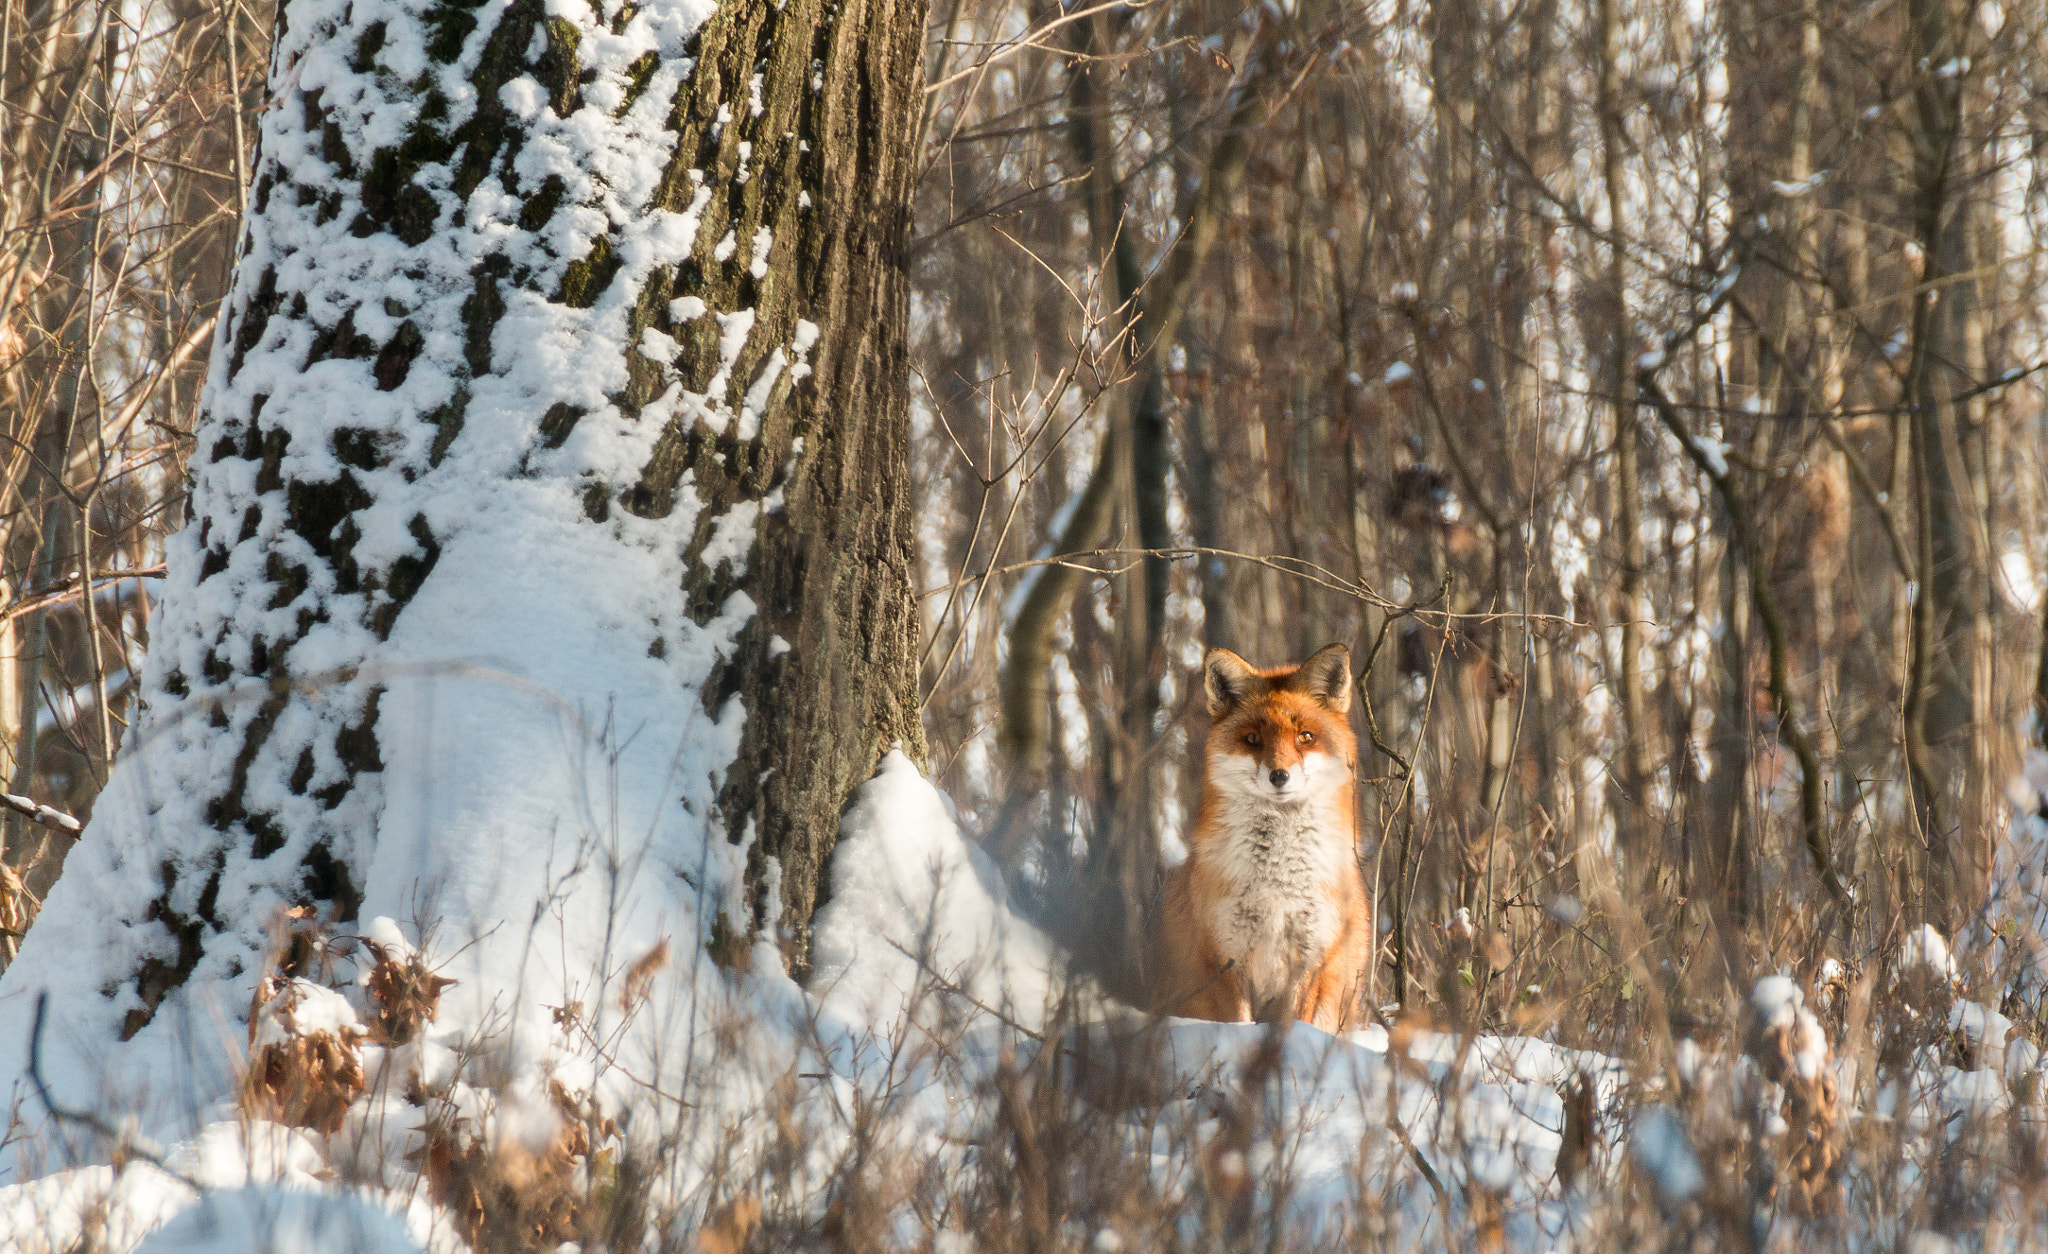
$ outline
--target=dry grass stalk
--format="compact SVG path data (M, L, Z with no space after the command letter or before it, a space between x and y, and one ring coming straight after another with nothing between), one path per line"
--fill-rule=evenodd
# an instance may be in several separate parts
M34 918L40 903L30 891L18 873L5 863L0 863L0 954L11 958Z
M1235 1241L1246 1235L1254 1218L1257 1182L1252 1167L1252 1148L1266 1110L1266 1085L1279 1071L1289 1024L1269 1024L1257 1048L1244 1058L1236 1093L1229 1095L1217 1113L1217 1127L1202 1149L1203 1188L1207 1209L1206 1221L1209 1231Z
M1811 1078L1795 1074L1787 1085L1783 1112L1788 1128L1785 1141L1790 1152L1788 1166L1795 1184L1794 1197L1796 1211L1803 1214L1831 1214L1839 1209L1844 1120L1836 1078L1831 1068L1823 1068Z
M1471 1228L1471 1248L1479 1254L1496 1254L1505 1248L1508 1199L1504 1193L1472 1179L1467 1183L1466 1200Z
M670 954L669 940L664 936L657 944L633 963L628 970L620 999L622 1011L629 1013L647 998L652 981L657 973L667 965Z
M1563 1123L1560 1147L1555 1162L1555 1172L1560 1191L1569 1192L1591 1164L1597 1114L1593 1086L1580 1074L1563 1089Z
M997 1071L996 1086L999 1098L999 1118L1010 1131L1014 1154L1016 1195L1021 1231L1028 1249L1044 1249L1052 1234L1052 1223L1048 1176L1050 1168L1030 1100L1012 1054L1006 1051Z
M1783 1089L1778 1114L1784 1121L1784 1132L1768 1139L1779 1160L1781 1180L1789 1184L1789 1201L1796 1214L1831 1214L1839 1208L1844 1116L1829 1042L1816 1017L1799 1004L1790 1014L1780 1013L1770 1021L1753 1022L1750 1035L1751 1050L1765 1079Z

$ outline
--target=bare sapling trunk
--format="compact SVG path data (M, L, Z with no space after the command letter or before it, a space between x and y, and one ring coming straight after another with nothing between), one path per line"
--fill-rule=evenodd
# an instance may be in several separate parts
M1171 540L1164 530L1165 418L1164 358L1249 156L1250 131L1259 113L1258 83L1235 83L1233 107L1213 149L1189 213L1187 226L1159 276L1145 286L1128 201L1115 171L1114 130L1098 77L1110 73L1106 65L1071 69L1069 132L1085 169L1091 234L1102 251L1114 301L1119 360L1134 376L1112 395L1106 435L1095 470L1052 548L1055 556L1086 554L1109 543L1120 500L1129 498L1134 452L1144 452L1145 499L1139 508L1141 544L1156 547ZM1040 570L1009 626L1010 653L1002 678L1002 745L1029 792L1050 748L1049 672L1057 623L1088 575L1077 565L1054 564ZM1145 628L1155 639L1163 624L1166 586L1163 571L1145 576ZM1012 825L1018 790L1014 790L998 843L1008 857L1019 851L1022 835ZM1142 442L1134 444L1134 424L1146 428ZM1083 37L1082 50L1093 47L1092 37ZM1263 72L1255 61L1245 73Z
M1977 552L1972 515L1976 494L1968 451L1973 415L1982 401L1964 400L1975 379L1970 341L1978 300L1973 261L1977 195L1963 129L1969 77L1963 44L1970 26L1947 0L1917 0L1907 8L1907 35L1917 70L1912 99L1910 221L1925 269L1912 299L1911 352L1906 385L1919 580L1912 599L1912 659L1905 704L1905 739L1920 839L1927 855L1925 916L1939 920L1966 908L1974 877L1989 868L1972 866L1986 788L1974 741L1990 730L1979 726L1975 654L1981 633L1983 555Z
M1619 93L1620 24L1614 0L1599 0L1596 15L1600 34L1597 101L1602 147L1604 189L1609 231L1606 297L1612 319L1612 338L1604 356L1614 424L1614 476L1612 484L1617 577L1615 624L1619 635L1616 681L1622 716L1622 785L1615 811L1618 832L1628 834L1622 846L1639 858L1650 856L1650 789L1655 779L1643 686L1643 641L1647 624L1643 591L1642 486L1633 354L1634 334L1629 312L1630 287L1626 243L1629 225L1623 175L1624 121ZM1632 879L1655 871L1651 866L1631 867Z

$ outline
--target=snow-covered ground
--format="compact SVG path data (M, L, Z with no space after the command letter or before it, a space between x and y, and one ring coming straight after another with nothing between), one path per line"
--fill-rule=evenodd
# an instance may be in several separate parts
M482 1146L489 1162L524 1164L543 1182L548 1153L578 1120L624 1147L663 1148L666 1173L647 1187L684 1230L710 1212L724 1181L755 1179L775 1152L775 1128L801 1129L799 1162L783 1164L786 1207L822 1215L857 1134L901 1157L970 1172L1003 1112L1003 1077L1044 1073L1054 1049L1066 1083L1101 1111L1119 1152L1142 1164L1164 1204L1188 1206L1241 1178L1247 1213L1312 1241L1358 1231L1361 1217L1430 1247L1457 1247L1469 1225L1491 1224L1512 1249L1566 1248L1586 1239L1597 1200L1636 1173L1662 1205L1678 1209L1704 1195L1714 1171L1688 1132L1707 1116L1777 1139L1829 1085L1855 1092L1854 1065L1836 1057L1806 989L1782 975L1761 979L1747 1001L1742 1056L1679 1041L1669 1075L1631 1075L1623 1062L1526 1037L1475 1037L1378 1025L1337 1038L1310 1027L1149 1020L1089 996L1085 1015L1047 1018L1067 984L1054 946L1006 908L998 878L953 822L947 800L895 754L849 808L833 867L833 899L818 920L816 973L809 992L795 987L765 943L742 970L688 952L611 982L619 1013L603 1041L574 1015L551 1042L529 1041L485 999L449 1000L403 1044L378 984L413 958L413 938L388 919L327 980L273 984L252 1038L255 1062L325 1036L348 1047L363 1075L322 1127L281 1127L249 1089L196 1102L161 1158L66 1167L66 1144L104 1160L108 1147L47 1123L15 1153L41 1169L0 1192L0 1233L23 1254L69 1248L88 1231L108 1250L463 1250L465 1222L421 1162L449 1146ZM1937 1052L1880 1073L1864 1117L1923 1138L2034 1099L2039 1054L1993 1009L1956 999L1947 1022L1973 1067L1947 1066ZM1939 935L1916 932L1899 953L1902 974L1949 984L1956 967ZM491 968L455 952L431 955L443 976L487 979ZM903 1249L933 1237L908 1209L892 1218ZM653 1037L632 1030L643 1017L664 1023ZM1559 1162L1566 1140L1578 1141L1574 1164ZM99 1113L117 1121L122 1107L111 1096ZM864 1128L850 1111L878 1112Z
M945 1157L987 1132L990 1085L1001 1067L1030 1067L1063 981L1053 946L1007 910L993 869L953 823L946 800L901 755L892 755L850 808L832 870L834 895L819 920L812 992L796 989L765 944L748 970L705 976L704 954L674 954L637 987L630 972L606 994L623 1006L600 1043L583 1020L558 1026L554 1040L533 1040L489 998L446 999L410 1040L395 1044L375 979L406 968L415 940L385 917L335 961L326 981L275 982L249 1044L255 1073L277 1052L326 1038L360 1062L361 1081L341 1085L336 1113L295 1129L261 1117L284 1109L228 1092L194 1096L184 1132L165 1122L148 1129L171 1142L157 1165L132 1152L123 1164L65 1167L67 1144L103 1158L107 1151L47 1122L16 1154L31 1177L0 1192L0 1226L20 1250L66 1249L88 1228L114 1251L161 1231L159 1249L242 1249L252 1227L372 1232L382 1248L460 1249L460 1220L432 1203L419 1166L440 1126L495 1151L544 1154L572 1116L550 1089L568 1087L627 1144L676 1127L674 1096L715 1103L724 1120L695 1118L658 1189L685 1219L732 1144L712 1145L717 1130L741 1128L738 1154L760 1153L773 1112L810 1131L798 1184L822 1204L849 1127L835 1112L892 1095L890 1136L904 1153ZM1583 1075L1610 1107L1628 1078L1618 1063L1527 1039L1414 1034L1392 1064L1381 1026L1338 1039L1297 1023L1275 1038L1265 1027L1170 1020L1158 1025L1098 1002L1083 1022L1063 1024L1057 1047L1078 1059L1141 1051L1157 1088L1125 1118L1132 1153L1151 1156L1160 1189L1170 1196L1189 1188L1190 1148L1213 1143L1251 1107L1287 1135L1247 1141L1239 1169L1254 1179L1285 1170L1289 1221L1316 1232L1339 1222L1370 1179L1418 1231L1445 1205L1432 1190L1483 1187L1508 1200L1516 1234L1541 1245L1566 1218L1550 1182L1564 1121L1560 1087ZM457 948L432 962L444 978L490 980L494 968ZM812 1077L806 1096L777 1096L794 1072ZM125 1113L113 1095L98 1108L111 1121ZM658 1034L634 1031L643 1020L664 1023Z

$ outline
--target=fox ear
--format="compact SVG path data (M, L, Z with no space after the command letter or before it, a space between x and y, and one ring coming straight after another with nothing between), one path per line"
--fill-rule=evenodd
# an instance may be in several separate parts
M1227 649L1217 648L1209 651L1204 660L1204 673L1209 712L1213 718L1220 716L1235 705L1250 697L1262 681L1254 669L1238 655Z
M1348 713L1351 702L1352 682L1348 649L1340 644L1330 644L1320 650L1299 666L1290 686L1315 698L1337 713Z

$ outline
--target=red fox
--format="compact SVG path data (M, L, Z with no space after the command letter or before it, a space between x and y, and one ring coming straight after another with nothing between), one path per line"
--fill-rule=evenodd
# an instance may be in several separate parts
M1212 726L1207 741L1202 797L1186 860L1168 877L1163 908L1160 1012L1221 1021L1300 1019L1334 1032L1351 1023L1374 946L1370 905L1358 867L1353 791L1356 741L1347 720L1351 690L1348 650L1333 643L1296 667L1256 669L1228 649L1210 650L1203 667Z

